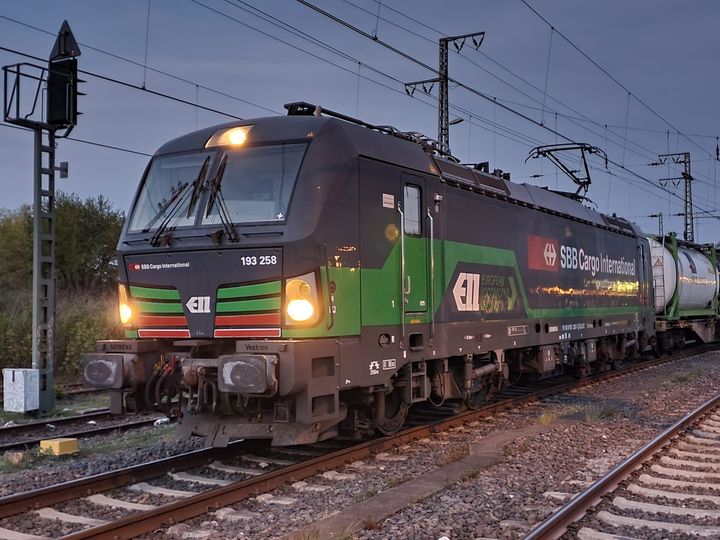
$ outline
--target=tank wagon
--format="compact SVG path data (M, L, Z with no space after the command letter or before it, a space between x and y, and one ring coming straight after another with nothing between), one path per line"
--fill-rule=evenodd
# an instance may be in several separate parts
M665 236L650 238L654 292L654 305L657 318L656 326L658 339L658 349L665 350L681 347L688 340L707 342L716 341L718 333L717 324L718 316L718 269L715 245L711 244L703 245L686 242L678 239L674 232Z
M463 166L418 134L370 124L305 103L287 104L288 116L235 122L191 133L163 145L149 162L118 244L120 314L127 339L101 342L83 361L87 384L113 389L113 408L167 408L180 399L181 431L204 435L216 446L235 438L269 438L275 446L308 443L332 437L340 430L359 435L374 431L390 433L400 428L412 403L458 399L475 408L496 390L522 377L544 378L561 373L608 369L621 358L653 347L656 339L651 242L627 220L593 211L572 198L539 187L511 182L508 174L489 172L486 164ZM676 307L686 305L674 300L664 303L669 326Z

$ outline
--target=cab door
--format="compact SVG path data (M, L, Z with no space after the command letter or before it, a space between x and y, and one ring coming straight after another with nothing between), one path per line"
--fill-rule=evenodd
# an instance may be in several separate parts
M419 176L406 173L402 173L402 199L398 207L398 211L401 215L401 271L402 281L401 288L406 318L417 319L417 315L425 314L428 310L429 301L428 272L429 261L428 256L428 222L426 206L425 179Z

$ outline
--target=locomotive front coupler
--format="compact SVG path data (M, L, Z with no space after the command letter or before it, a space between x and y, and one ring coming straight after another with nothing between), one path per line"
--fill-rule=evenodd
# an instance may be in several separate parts
M217 358L192 358L186 357L181 360L181 366L183 377L183 382L190 387L196 386L198 382L198 374L208 375L208 368L216 370L216 377L215 382L220 392L230 393L256 397L272 397L277 393L278 385L276 370L278 362L278 356L271 354L228 354L221 355Z

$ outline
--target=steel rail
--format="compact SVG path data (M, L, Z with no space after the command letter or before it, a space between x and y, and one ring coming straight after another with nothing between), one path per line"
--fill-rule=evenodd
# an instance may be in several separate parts
M18 424L14 424L6 427L0 427L0 437L13 435L29 431L33 431L44 428L47 424L60 425L76 422L91 420L100 420L100 419L117 417L117 415L111 415L109 409L105 408L101 408L86 413L71 416L50 418Z
M156 477L170 470L194 467L219 459L226 459L235 455L239 448L248 448L252 451L258 447L247 442L237 442L223 448L206 448L148 462L57 484L50 486L8 496L0 497L0 519L33 510L41 506L47 506L80 497L117 488Z
M674 436L698 420L701 416L720 405L720 393L686 415L637 451L559 509L526 536L524 540L553 540L561 537L567 530L569 526L578 521L586 514L589 509L599 503L604 496L612 492L622 481L626 479L647 460L655 456L659 450L669 443Z
M39 444L43 440L51 438L64 437L87 438L101 435L124 429L135 429L152 425L157 420L162 417L156 416L149 418L136 418L124 423L120 423L104 426L100 426L74 431L62 431L58 434L51 432L41 436L17 440L5 443L0 442L0 452L4 452L10 450L20 449ZM118 416L106 413L110 418L115 419L122 418ZM81 417L74 420L87 420ZM53 421L52 424L57 423Z
M227 486L211 489L194 496L65 536L63 540L102 539L111 540L129 538L153 532L160 528L192 518L247 499L260 493L270 491L284 485L289 481L299 481L329 469L335 468L350 462L369 457L372 453L395 447L500 411L533 401L539 398L598 382L685 357L677 355L673 357L651 360L620 370L595 374L585 378L539 389L530 393L514 397L427 424L406 429L394 435L379 438L292 465L252 478L236 482ZM695 350L687 355L703 352Z

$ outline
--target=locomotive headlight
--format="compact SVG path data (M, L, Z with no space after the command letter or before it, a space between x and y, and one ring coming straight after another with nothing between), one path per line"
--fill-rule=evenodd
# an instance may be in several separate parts
M242 146L247 140L249 131L254 126L250 125L251 126L241 126L219 130L212 135L205 145L206 148L221 146Z
M296 323L308 323L315 322L318 317L317 307L317 296L314 273L310 273L296 278L291 279L286 282L285 291L287 322L291 324Z
M126 285L120 284L118 289L119 305L119 312L120 320L123 325L128 326L132 318L132 309L129 300Z
M287 308L287 315L293 320L297 322L305 322L313 316L314 312L314 307L308 300L302 299L294 299L289 302Z

